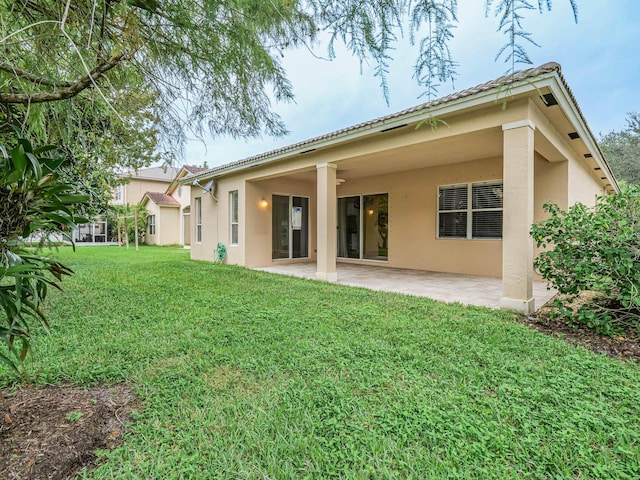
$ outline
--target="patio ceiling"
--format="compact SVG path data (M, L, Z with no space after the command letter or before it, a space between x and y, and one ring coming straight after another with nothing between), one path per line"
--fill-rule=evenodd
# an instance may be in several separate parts
M338 177L346 180L430 167L467 161L502 156L502 132L500 128L492 128L484 130L466 134L452 136L391 149L378 151L364 155L354 156L338 162ZM288 179L316 182L316 167L310 167L306 169L285 175ZM406 126L405 129L414 130L415 126ZM426 125L420 128L429 129ZM437 128L447 128L445 125Z

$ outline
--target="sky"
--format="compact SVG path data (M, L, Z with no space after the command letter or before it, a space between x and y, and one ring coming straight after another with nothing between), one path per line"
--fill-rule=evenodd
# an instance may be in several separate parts
M337 58L332 61L317 58L304 48L285 53L283 64L292 83L296 99L294 103L274 105L274 109L282 118L290 132L287 136L274 139L270 137L239 139L224 137L193 139L186 144L184 164L216 166L262 153L365 121L387 115L424 102L423 89L413 78L413 66L419 50L406 39L401 39L393 52L388 79L389 96L387 105L379 80L373 73L373 65L360 67L359 61L343 49L337 49ZM563 73L595 136L625 129L627 112L640 111L640 0L578 0L578 23L574 22L570 0L555 0L552 11L541 14L536 9L528 13L525 27L541 47L529 46L528 51L534 67L552 61L560 63ZM506 40L503 34L496 32L498 20L484 15L484 0L458 0L458 24L450 47L454 58L459 64L454 84L441 85L437 98L498 78L507 71L508 66L494 57ZM326 45L314 46L316 56L326 57Z

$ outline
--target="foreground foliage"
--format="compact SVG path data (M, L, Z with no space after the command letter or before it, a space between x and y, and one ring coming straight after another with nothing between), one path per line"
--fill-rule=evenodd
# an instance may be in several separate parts
M458 0L336 0L203 0L195 3L175 0L74 0L0 1L0 45L4 48L0 69L0 125L29 126L29 133L47 136L54 132L64 144L87 143L105 155L122 145L135 146L136 155L147 155L156 148L145 148L147 137L157 138L156 125L165 143L158 150L181 145L190 131L237 136L280 135L287 131L281 120L272 110L272 101L290 101L294 93L280 60L290 48L311 48L322 30L329 37L329 57L335 56L334 44L341 43L360 61L373 64L384 91L391 54L398 36L404 33L419 46L414 76L431 96L438 84L454 78L457 64L448 51L457 20ZM506 44L498 53L513 72L516 65L531 63L526 48L535 44L525 26L529 10L551 11L552 2L547 0L485 0L486 13L497 18L497 29L505 34ZM129 142L121 143L122 131L130 132ZM573 10L577 15L576 0L568 0ZM116 153L129 153L121 147Z
M50 295L51 337L40 338L30 368L37 383L71 382L84 385L125 380L135 384L146 402L124 444L113 452L102 452L103 464L82 477L98 479L261 478L467 478L471 479L542 478L638 479L640 471L640 369L529 330L513 321L512 314L487 309L447 305L425 299L278 276L230 266L190 261L185 250L143 246L139 252L115 247L85 247L60 251L58 259L72 266L77 274L65 281L65 295Z
M532 227L531 233L538 246L549 247L547 251L541 253L535 261L535 266L540 272L563 296L555 300L559 313L567 318L582 322L602 333L611 334L621 328L640 328L640 186L623 186L619 194L599 197L596 207L592 209L578 203L565 212L554 204L548 204L543 207L550 214L549 218ZM577 308L571 306L582 292L593 292L595 296Z
M43 243L52 235L68 236L75 225L74 214L77 205L87 200L84 196L74 195L71 186L60 181L59 170L63 164L63 159L44 156L52 151L52 147L33 149L28 141L19 139L16 147L8 151L0 144L0 340L6 348L6 354L0 351L0 361L7 364L17 373L30 348L30 321L35 320L46 327L47 323L42 306L50 286L59 288L58 283L64 275L72 274L71 270L57 261L25 249L22 240L36 234L40 234Z

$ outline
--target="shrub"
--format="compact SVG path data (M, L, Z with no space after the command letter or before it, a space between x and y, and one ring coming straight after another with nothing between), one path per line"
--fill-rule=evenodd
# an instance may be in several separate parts
M556 300L557 311L560 315L586 324L601 333L610 334L622 328L640 328L640 186L623 186L619 194L599 197L595 207L589 208L580 203L573 206L566 212L554 204L547 204L543 206L551 217L532 226L531 234L539 247L550 248L538 256L534 264L543 277L551 283L563 296ZM589 301L575 307L574 301L583 292L590 292Z
M75 226L75 207L89 198L73 194L73 185L60 181L59 170L65 161L61 158L47 156L53 147L34 149L28 141L19 139L16 147L8 151L0 144L0 340L7 348L6 354L0 351L0 360L24 376L23 362L30 348L30 321L34 320L47 328L47 323L42 308L49 287L59 288L59 282L63 276L71 274L71 270L60 263L42 255L40 250L27 250L22 240L39 231L44 243L50 234L58 234L68 237Z

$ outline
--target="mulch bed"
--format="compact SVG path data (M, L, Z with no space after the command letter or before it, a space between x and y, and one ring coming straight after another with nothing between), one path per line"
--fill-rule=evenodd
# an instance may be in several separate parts
M132 387L123 384L85 389L69 386L50 386L43 388L24 387L4 391L5 403L1 411L0 426L0 478L10 480L32 480L41 479L54 480L71 478L83 468L93 466L96 461L96 450L113 448L121 443L126 423L131 420L131 412L140 407Z
M583 346L597 353L604 354L625 362L632 361L640 365L640 332L628 330L619 335L611 337L597 334L594 330L579 324L569 324L566 320L553 318L551 307L545 306L533 316L526 317L522 320L524 324L540 332L561 338L570 343ZM592 296L584 295L582 301L589 301Z

